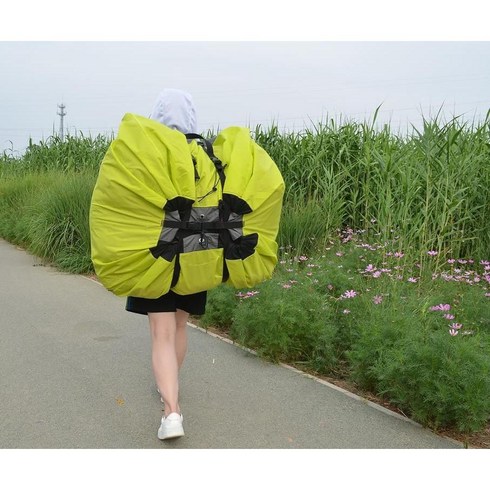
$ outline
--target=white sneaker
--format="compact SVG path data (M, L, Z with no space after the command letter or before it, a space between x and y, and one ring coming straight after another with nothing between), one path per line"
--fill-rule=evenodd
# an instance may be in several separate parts
M180 437L184 436L183 423L183 415L173 412L166 417L162 417L160 427L158 431L158 438L162 440Z

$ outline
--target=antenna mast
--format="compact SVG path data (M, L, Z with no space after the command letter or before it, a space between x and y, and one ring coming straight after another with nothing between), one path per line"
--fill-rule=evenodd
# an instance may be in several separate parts
M62 103L63 104L57 106L60 110L61 111L56 113L60 116L60 136L62 142L64 139L64 123L63 119L66 114L65 109L65 105Z

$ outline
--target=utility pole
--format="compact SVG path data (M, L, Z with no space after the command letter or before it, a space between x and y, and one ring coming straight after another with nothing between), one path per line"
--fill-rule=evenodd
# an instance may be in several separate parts
M65 106L63 103L61 105L57 105L60 110L61 111L56 113L60 116L60 136L62 142L64 138L64 126L63 119L66 114L65 110L64 112Z

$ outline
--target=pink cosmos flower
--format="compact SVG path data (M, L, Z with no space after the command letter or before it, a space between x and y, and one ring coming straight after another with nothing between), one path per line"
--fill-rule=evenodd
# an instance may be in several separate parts
M440 305L433 306L428 309L431 311L448 311L451 309L451 305L449 304L438 304Z
M462 325L463 324L457 323L452 323L450 326L450 328L454 330L458 330L461 329Z
M413 277L409 277L411 278L408 278L408 282L415 283L417 283L418 279Z
M405 255L401 252L395 252L394 255L394 257L399 258L401 258Z
M456 317L454 315L450 314L447 314L443 315L443 318L447 320L452 320Z
M258 293L259 295L259 291L249 291L245 293L240 292L235 295L242 299L246 299L257 295Z
M430 256L434 256L438 255L438 252L433 250L429 251L426 253Z
M455 263L455 259L448 259L447 262L449 264L453 264Z
M458 334L458 330L450 329L449 328L449 332L451 336L456 336Z
M357 292L353 290L349 290L345 292L341 295L341 298L347 299L356 297L357 296Z
M381 295L377 295L373 297L373 300L374 304L378 305L379 304L383 301L383 297Z
M285 289L288 289L292 287L291 284L286 283L285 285L284 283L282 287Z

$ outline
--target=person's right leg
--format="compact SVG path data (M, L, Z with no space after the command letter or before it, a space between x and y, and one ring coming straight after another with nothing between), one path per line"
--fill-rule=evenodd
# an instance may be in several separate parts
M165 404L165 417L172 413L180 413L180 409L178 401L179 386L178 377L179 367L178 358L176 350L176 316L175 312L163 312L153 313L151 311L148 315L150 325L152 344L152 364L155 380Z
M178 365L180 370L184 361L187 351L187 321L189 317L189 313L183 310L177 309L175 314L176 322L176 350Z

